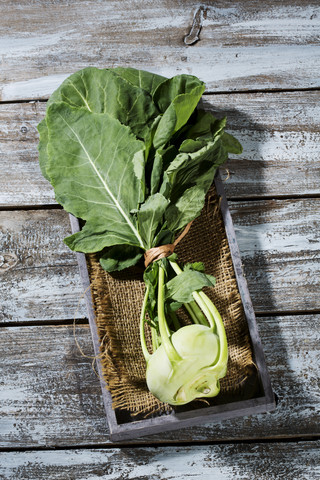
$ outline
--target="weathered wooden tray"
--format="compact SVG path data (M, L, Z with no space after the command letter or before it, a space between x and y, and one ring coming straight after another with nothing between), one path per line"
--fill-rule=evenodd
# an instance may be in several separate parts
M258 392L253 398L215 405L203 406L199 408L190 408L186 405L183 409L168 414L154 415L150 418L135 417L122 411L118 412L112 408L112 398L103 379L102 366L99 359L100 349L100 344L91 294L89 289L90 283L85 254L77 253L78 260L83 287L86 291L85 295L91 332L93 340L95 354L97 358L97 366L101 382L102 393L110 434L111 440L117 441L136 438L145 435L155 434L160 432L194 426L200 423L215 422L234 417L254 414L274 410L276 405L257 327L255 316L246 281L243 274L240 254L236 239L233 225L224 190L220 177L216 176L215 185L217 193L221 198L220 208L225 227L239 291L249 331L253 354L253 359L257 368L259 387ZM79 231L80 227L78 219L70 215L72 233Z

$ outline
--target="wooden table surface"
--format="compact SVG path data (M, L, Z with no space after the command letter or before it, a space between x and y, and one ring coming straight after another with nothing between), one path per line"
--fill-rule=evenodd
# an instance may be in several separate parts
M100 1L96 0L0 0L0 251L0 356L0 479L197 479L281 479L290 480L319 478L319 388L318 379L320 294L319 230L320 210L319 160L320 1L209 1L201 5L193 0ZM46 99L67 75L88 65L100 67L133 66L170 76L180 73L195 74L207 83L203 102L206 108L219 115L228 114L228 129L243 143L244 151L240 158L231 158L227 166L230 173L225 186L270 374L279 405L274 412L205 425L119 444L110 442L101 397L100 384L91 367L92 344L84 304L80 300L82 290L75 256L61 241L71 231L67 215L55 202L52 189L39 172L36 125L44 116ZM81 355L74 340L73 318L77 320L76 337L87 357Z

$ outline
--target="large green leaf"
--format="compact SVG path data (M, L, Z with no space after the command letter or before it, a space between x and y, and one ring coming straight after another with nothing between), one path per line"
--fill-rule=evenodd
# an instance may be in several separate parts
M143 197L141 187L143 182L144 144L135 138L128 128L109 115L92 113L85 109L74 108L63 102L51 104L47 113L47 123L49 131L49 142L48 146L49 160L47 171L55 190L57 201L62 204L67 211L85 220L86 224L82 231L66 239L68 246L76 251L92 252L101 250L105 247L118 244L128 244L144 248L144 244L138 231L135 217L130 212L139 208L139 204Z
M147 71L134 69L135 68L116 67L113 71L133 85L141 88L147 92L151 95L153 95L158 86L162 83L167 80L167 78Z
M197 151L188 154L184 153L180 153L171 163L163 175L163 180L160 191L165 197L170 199L170 204L165 213L166 226L172 231L177 231L199 215L204 204L206 194L212 184L217 167L227 159L227 153L217 135L213 141L208 142L204 147Z
M127 81L125 77L117 74L115 70L109 69L100 69L93 67L88 67L73 74L65 80L49 99L48 105L61 101L65 102L74 107L86 108L88 111L96 113L107 113L113 117L118 119L123 125L128 125L136 136L143 139L147 138L154 119L159 115L159 111L151 99L150 95L142 88Z
M154 136L153 142L155 149L165 146L172 136L187 123L191 115L195 109L205 89L205 84L195 77L187 75L180 75L167 80L159 85L155 92L153 97L160 111L164 113L160 121Z

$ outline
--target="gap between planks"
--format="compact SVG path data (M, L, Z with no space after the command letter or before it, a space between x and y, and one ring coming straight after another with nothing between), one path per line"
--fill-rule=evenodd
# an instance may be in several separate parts
M257 89L239 90L227 91L229 90L214 91L208 90L203 93L203 96L217 96L221 95L252 94L269 94L280 93L305 92L320 91L320 87L304 87L299 88L285 88L283 89L279 88ZM20 104L29 103L33 103L37 102L46 103L50 97L46 98L40 97L36 98L13 100L0 100L0 105Z
M315 193L309 194L303 193L305 194L289 195L267 195L244 197L227 197L227 201L232 203L251 202L259 201L286 200L292 200L315 199L315 200L320 198L320 193ZM46 210L63 210L63 207L59 204L44 204L42 205L0 205L0 212L13 211L30 211L35 210L39 211Z
M316 199L320 198L320 193L305 193L303 194L279 195L254 195L247 197L235 197L231 196L227 197L227 202L249 202L271 200L295 200L312 199ZM14 211L51 210L63 210L63 207L57 203L55 204L29 205L0 205L0 212L10 211Z
M29 327L40 326L38 327L47 326L61 326L61 327L73 325L78 328L79 327L88 327L90 322L85 318L80 321L73 319L58 319L27 321L14 321L4 322L0 323L0 328L12 328ZM261 319L266 318L282 316L295 316L316 315L320 315L320 310L315 309L313 310L281 311L263 312L255 312L255 316Z
M181 442L170 441L172 442L158 440L154 442L150 441L146 446L146 442L131 441L131 443L121 442L71 445L60 445L54 447L50 446L47 447L43 446L17 447L0 447L0 452L4 453L9 452L13 452L44 451L83 450L105 449L108 450L116 448L126 449L139 448L175 447L211 446L212 445L239 445L243 444L247 445L256 444L278 444L304 442L316 442L320 440L320 435L311 435L295 436L290 436L268 437L249 439L241 439L235 440L231 439L221 440L200 440Z

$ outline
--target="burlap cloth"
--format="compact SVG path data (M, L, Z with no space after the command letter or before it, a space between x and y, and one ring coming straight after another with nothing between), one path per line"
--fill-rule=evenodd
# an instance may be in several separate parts
M170 412L173 408L159 401L147 389L145 381L145 361L141 350L139 334L139 320L145 287L142 280L143 266L137 267L113 274L109 274L102 269L95 254L89 254L87 258L93 302L98 330L101 342L101 360L103 373L112 397L114 409L126 410L130 415ZM223 319L227 335L229 356L227 376L221 381L221 393L216 397L209 400L211 404L221 403L252 397L255 393L258 385L256 368L253 362L249 333L234 272L231 256L219 205L219 200L213 187L209 193L201 216L194 221L189 232L175 250L181 262L203 261L205 265L205 271L216 276L216 287L204 290L215 304ZM196 401L188 405L197 408L204 404ZM185 313L181 312L179 317L185 320ZM150 337L147 333L147 341L151 346Z

